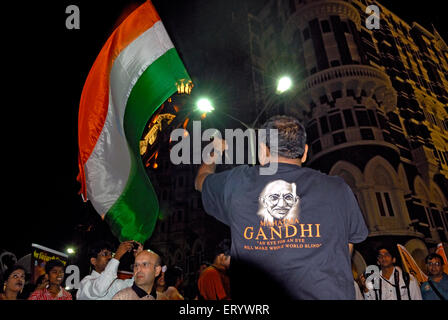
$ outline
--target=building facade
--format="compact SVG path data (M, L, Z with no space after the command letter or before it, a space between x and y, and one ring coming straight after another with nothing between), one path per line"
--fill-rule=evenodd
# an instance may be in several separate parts
M373 249L380 244L403 244L423 268L424 258L440 241L447 245L448 228L448 47L436 30L429 31L417 23L405 21L377 1L301 0L269 0L260 12L249 15L249 37L253 70L253 87L258 112L270 104L264 117L274 114L292 114L301 119L306 125L310 150L307 166L329 174L341 176L352 189L357 198L369 230L369 238L357 247L353 260L357 271L362 272L367 265L377 263ZM272 89L275 78L285 73L289 74L297 85L288 96L278 97ZM369 21L379 21L379 29L369 29ZM366 8L374 4L379 10L375 13Z

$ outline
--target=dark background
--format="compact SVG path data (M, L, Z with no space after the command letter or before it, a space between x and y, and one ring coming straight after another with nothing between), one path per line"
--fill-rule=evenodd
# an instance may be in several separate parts
M97 224L97 235L112 237L88 202L84 204L78 194L79 185L76 181L77 170L77 121L78 105L83 85L90 67L123 11L128 5L139 1L74 0L70 1L20 2L2 4L3 21L2 36L3 61L1 74L3 79L2 128L2 197L0 247L16 254L18 258L30 252L30 243L37 243L59 250L64 250L81 227L88 222ZM262 6L263 0L252 1L193 0L187 1L153 0L154 4L168 32L196 86L195 91L215 97L216 106L245 121L250 118L250 65L246 35L247 10ZM431 31L431 24L435 25L442 37L448 39L448 26L442 13L442 2L433 0L417 3L393 0L380 2L409 23L416 21ZM80 30L66 30L66 6L76 4L80 9Z

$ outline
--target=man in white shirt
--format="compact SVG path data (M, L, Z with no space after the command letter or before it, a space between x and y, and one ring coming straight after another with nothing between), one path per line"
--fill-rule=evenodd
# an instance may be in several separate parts
M379 264L380 268L379 288L374 288L371 283L365 284L365 278L361 277L363 283L365 300L422 300L420 289L417 280L411 275L402 271L399 267L395 266L396 259L393 255L392 250L384 247L382 247L377 250L377 263Z
M112 256L112 246L106 242L100 242L95 244L89 251L90 262L94 269L91 274L83 278L80 284L80 288L77 292L77 300L111 300L116 293L121 290L132 286L134 280L130 279L122 280L117 278L117 273L120 260L125 253L134 250L134 255L143 249L142 245L138 244L138 249L134 249L134 241L126 241L121 243L113 257Z

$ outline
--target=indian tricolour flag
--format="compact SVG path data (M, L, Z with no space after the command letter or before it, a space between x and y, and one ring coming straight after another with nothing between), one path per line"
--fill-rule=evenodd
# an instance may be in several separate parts
M146 124L158 107L176 91L176 81L190 78L151 1L147 1L130 14L114 31L105 44L95 61L88 75L81 95L78 124L79 156L79 171L78 179L81 183L81 193L85 201L90 200L96 210L109 224L113 233L122 241L131 239L144 243L151 235L157 220L159 208L156 194L146 174L139 152L139 142Z

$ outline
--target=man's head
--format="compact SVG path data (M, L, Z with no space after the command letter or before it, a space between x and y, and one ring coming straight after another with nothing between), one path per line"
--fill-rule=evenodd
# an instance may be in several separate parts
M393 267L396 262L395 254L394 253L392 249L386 246L382 246L377 248L376 252L377 256L377 262L378 264L382 269L385 268Z
M231 258L230 253L231 243L230 239L225 239L219 243L216 247L214 253L215 258L214 259L214 264L227 270L230 266L230 262Z
M160 273L162 268L161 265L161 259L159 255L152 251L148 250L143 250L135 256L135 261L133 266L134 274L134 280L135 284L150 294L155 279Z
M180 267L174 266L170 267L168 267L165 273L165 282L167 287L172 286L176 287L177 288L182 285L183 281L183 271Z
M60 286L62 284L64 277L65 273L64 272L64 264L59 260L55 259L47 262L45 266L45 271L48 276L48 281L50 286L52 285L56 285Z
M266 215L266 211L273 219L284 219L291 213L289 217L293 218L297 217L297 206L299 199L296 193L296 183L289 183L283 180L275 180L266 185L262 192L260 196L260 200L261 204L265 210L262 210L262 215ZM294 212L290 212L293 208Z
M262 141L260 145L261 150L261 154L265 154L263 148L267 147L270 154L274 156L290 159L299 159L302 163L305 162L308 148L306 144L306 132L304 127L296 118L289 116L274 116L267 120L260 128L265 130L266 136L266 145ZM273 142L274 136L271 135L271 129L276 130L277 132L277 143ZM261 159L260 162L264 162Z
M442 276L443 272L443 266L444 262L442 257L439 254L433 253L431 254L430 254L425 258L425 262L427 267L428 273L431 277L438 277Z
M99 241L94 244L89 250L88 255L89 260L95 271L99 273L103 272L106 267L108 263L112 258L113 252L113 245L106 241Z

